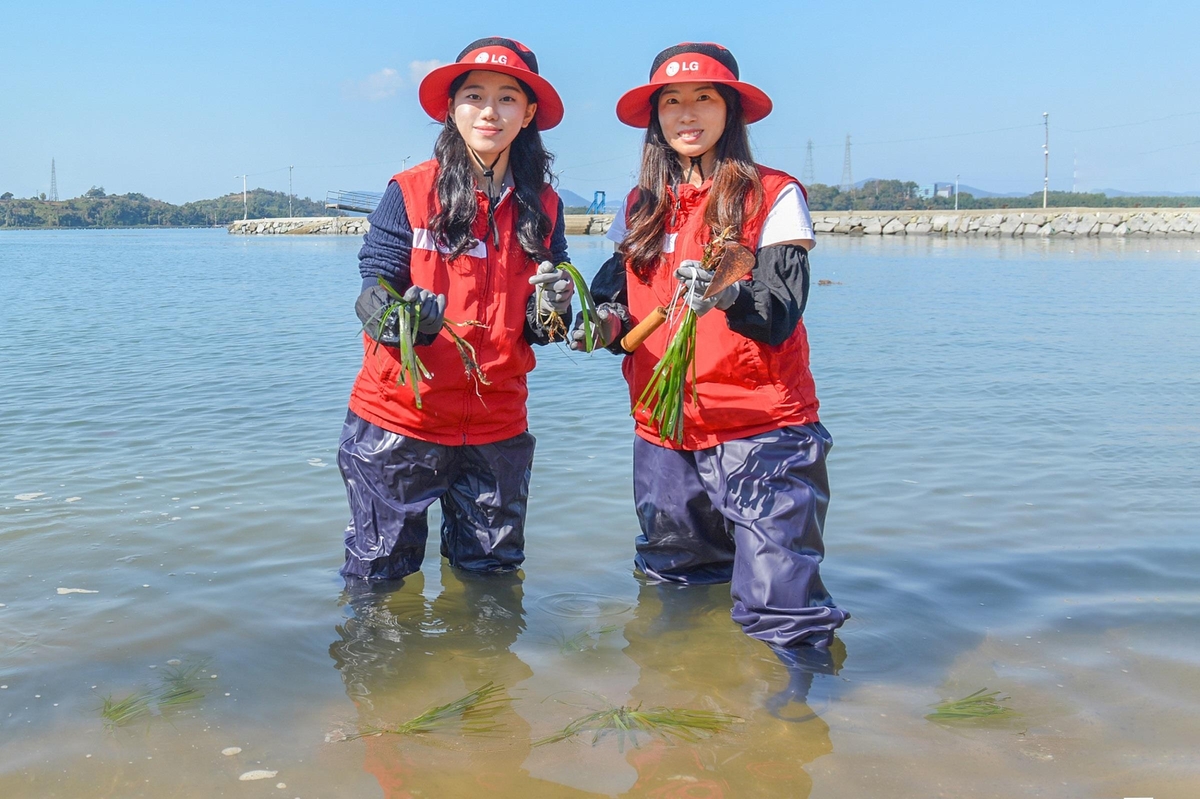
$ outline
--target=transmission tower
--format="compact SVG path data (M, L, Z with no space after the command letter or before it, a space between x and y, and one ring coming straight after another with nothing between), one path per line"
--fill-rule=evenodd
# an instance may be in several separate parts
M845 144L845 148L844 161L840 189L844 192L848 192L852 191L854 187L852 175L851 156L851 136L847 133Z
M812 139L808 139L806 151L806 157L802 175L802 182L809 185L815 183L813 155L813 143Z
M56 167L54 159L52 159L50 189L48 197L48 201L58 201L59 199L57 190L56 171Z

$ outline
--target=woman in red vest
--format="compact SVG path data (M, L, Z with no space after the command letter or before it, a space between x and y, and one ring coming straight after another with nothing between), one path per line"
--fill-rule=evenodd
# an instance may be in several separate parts
M663 50L652 63L649 82L622 95L616 110L621 122L646 130L640 177L609 233L620 246L594 279L593 294L601 305L598 343L621 355L632 402L637 402L669 340L666 325L630 354L619 339L657 306L668 306L683 282L686 300L698 315L694 382L687 377L682 442L664 436L644 409L635 412L634 476L635 502L641 528L635 565L650 580L684 584L732 582L733 616L746 633L783 650L826 647L849 614L835 605L821 580L822 532L829 495L825 459L833 440L820 423L803 317L809 284L808 252L815 242L803 187L791 175L754 164L746 126L770 114L772 103L764 92L741 80L733 54L719 45L687 43ZM701 299L714 275L700 266L705 244L728 227L757 257L752 274L708 299ZM576 325L573 346L582 346L583 331Z
M434 148L434 158L394 176L374 213L359 256L363 287L356 308L365 330L363 364L353 388L337 457L347 490L352 518L345 532L345 562L341 573L349 580L393 580L419 570L426 546L428 507L440 500L442 512L441 551L454 567L473 572L514 571L523 561L525 514L534 444L526 424L526 374L536 365L531 345L550 340L539 321L550 311L569 313L573 285L554 265L568 260L562 204L550 184L552 156L543 147L539 131L554 127L563 117L563 104L551 84L539 75L535 54L517 41L495 37L474 41L450 64L436 68L423 79L418 92L422 108L443 126ZM379 321L390 298L380 280L420 307L415 350L432 376L419 381L420 403L400 373L397 318L393 313L380 331ZM468 375L443 321L479 323L455 329L471 344L487 382Z

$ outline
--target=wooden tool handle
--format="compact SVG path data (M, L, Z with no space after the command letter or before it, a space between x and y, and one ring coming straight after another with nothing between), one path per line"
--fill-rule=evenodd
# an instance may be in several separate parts
M621 346L627 352L631 352L638 348L642 343L668 319L665 307L659 306L654 309L625 336L621 340Z

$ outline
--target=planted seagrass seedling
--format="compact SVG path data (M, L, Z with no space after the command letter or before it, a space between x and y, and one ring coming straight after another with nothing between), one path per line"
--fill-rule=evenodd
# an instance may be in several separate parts
M377 280L392 299L364 324L364 330L374 324L376 328L374 337L377 351L390 320L394 316L397 320L400 367L397 378L397 385L408 384L412 390L417 408L422 408L419 381L433 376L417 354L415 344L420 320L418 303L407 301L381 275ZM480 385L491 385L477 359L477 353L473 345L455 331L454 327L486 327L482 323L472 320L457 323L443 318L442 330L446 332L454 343L467 375L473 382L478 396Z
M999 696L1000 690L988 693L985 687L964 698L955 700L947 700L931 705L935 711L926 715L926 719L937 721L957 721L1002 716L1014 716L1019 715L1009 707L1000 703L1008 701L1011 697Z
M685 301L685 293L695 289L680 283L668 309L667 321L670 340L650 378L634 406L634 412L644 409L658 428L661 440L671 439L680 444L683 438L683 409L686 397L686 386L690 371L692 401L697 402L695 383L695 363L697 314ZM711 269L718 262L725 248L725 243L733 239L733 229L729 226L705 245L700 268Z
M118 700L111 694L102 697L102 704L100 708L100 714L107 728L112 729L126 725L141 718L150 716L153 694L152 690L138 690Z
M575 292L580 300L585 352L592 352L595 346L593 327L598 321L596 305L587 282L577 268L568 262L557 264L557 268L567 273L575 287ZM540 284L537 289L537 297L538 321L547 332L550 341L560 341L567 339L568 325L557 311L543 309L541 298L545 289Z
M566 633L561 631L551 637L557 645L561 654L566 655L584 651L588 649L595 649L603 636L617 631L622 628L618 625L605 625L598 627L590 627L568 637Z
M617 735L619 751L623 751L626 740L639 748L639 736L656 737L667 742L681 741L695 742L729 730L744 721L739 717L714 711L669 708L661 706L643 710L640 703L633 706L610 706L575 720L558 732L534 741L535 747L571 739L588 732L592 732L591 745L595 745L608 734Z
M511 698L503 696L504 688L489 682L479 688L454 701L428 709L419 715L401 724L394 725L365 726L352 733L345 735L343 740L351 740L383 734L404 735L419 735L442 732L450 732L472 736L488 736L503 730L503 725L496 721L496 716L512 702Z
M200 677L209 661L203 660L187 666L174 660L160 675L160 684L156 687L137 690L118 700L110 694L103 697L99 712L109 730L125 726L144 717L148 722L155 711L161 716L171 711L180 710L204 698L206 691L206 682Z

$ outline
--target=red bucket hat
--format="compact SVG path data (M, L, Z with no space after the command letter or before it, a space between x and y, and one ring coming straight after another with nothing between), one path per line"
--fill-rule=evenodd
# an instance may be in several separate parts
M444 122L447 115L447 101L451 84L456 78L473 70L492 71L518 78L533 90L538 104L535 121L539 130L549 130L562 120L564 111L561 99L551 84L539 75L536 57L532 51L517 41L501 37L489 37L472 42L458 56L455 63L438 67L425 76L419 87L419 100L422 107L435 121Z
M650 98L657 90L670 83L715 83L727 85L740 94L746 124L761 120L771 112L773 105L766 93L751 84L740 81L738 64L732 54L722 46L711 43L682 43L659 52L653 62L648 83L626 92L618 101L616 110L619 121L634 127L645 128L650 124L651 116Z

